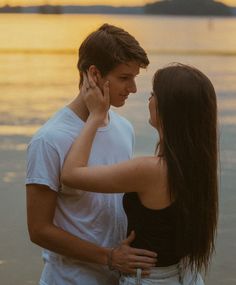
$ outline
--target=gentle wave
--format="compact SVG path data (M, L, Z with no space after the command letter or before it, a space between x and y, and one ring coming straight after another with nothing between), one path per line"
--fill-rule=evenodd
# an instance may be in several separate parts
M17 135L28 136L32 136L36 131L38 129L42 126L40 125L24 125L18 124L20 125L0 125L0 136L8 136ZM2 142L1 145L3 144Z

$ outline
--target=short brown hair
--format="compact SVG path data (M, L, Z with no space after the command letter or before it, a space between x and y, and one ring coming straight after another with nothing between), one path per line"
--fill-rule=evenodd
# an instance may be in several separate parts
M124 63L131 61L137 62L141 68L145 68L148 66L149 62L147 55L143 48L141 47L136 39L123 29L106 23L99 28L95 31L88 35L81 45L79 49L79 57L77 67L80 73L80 85L82 84L83 78L82 73L86 71L91 65L95 65L101 73L102 77L106 75L118 65Z

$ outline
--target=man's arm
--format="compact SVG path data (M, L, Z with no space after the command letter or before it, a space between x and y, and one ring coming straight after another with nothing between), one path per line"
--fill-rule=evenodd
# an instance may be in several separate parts
M104 248L87 241L81 239L73 235L54 225L53 220L55 212L57 197L57 193L49 188L48 186L36 184L30 184L26 186L27 190L27 210L28 228L31 241L44 248L65 256L84 261L104 265L108 265L108 258L111 248ZM127 273L135 273L135 268L139 267L147 270L154 265L156 261L154 253L146 250L131 248L128 244L131 240L128 239L113 251L112 264L115 268Z
M55 210L57 197L57 193L45 185L31 184L27 186L27 211L28 227L31 240L33 242L44 248L48 249L60 254L85 261L101 264L107 264L107 257L109 249L99 247L89 242L83 240L73 235L54 225L53 221Z

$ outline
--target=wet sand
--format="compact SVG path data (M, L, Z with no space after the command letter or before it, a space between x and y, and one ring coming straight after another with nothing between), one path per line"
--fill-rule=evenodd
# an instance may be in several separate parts
M25 170L25 146L29 139L28 137L21 137L17 136L5 137L1 137L1 145L5 145L5 147L1 147L0 152L1 161L0 164L0 218L1 222L0 247L0 284L5 285L12 285L17 284L21 285L36 284L42 267L42 262L40 256L41 249L33 244L29 241L26 222L26 213L25 190L24 182Z

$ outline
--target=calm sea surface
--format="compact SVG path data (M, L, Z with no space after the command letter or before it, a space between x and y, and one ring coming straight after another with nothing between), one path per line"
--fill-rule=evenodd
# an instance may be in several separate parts
M236 18L225 18L203 17L196 18L184 17L176 17L85 15L10 15L0 14L0 153L1 157L0 168L1 185L0 194L0 220L1 224L12 223L7 214L10 206L5 201L12 202L12 198L16 193L15 189L19 182L23 188L24 166L24 152L30 137L56 110L70 101L78 93L78 73L76 69L77 50L84 37L104 22L108 22L122 27L135 36L147 52L151 63L147 70L141 72L137 80L138 93L130 97L125 106L117 111L129 119L134 125L136 132L136 155L153 153L157 133L148 125L147 101L151 88L151 81L153 73L159 68L171 62L181 62L196 66L209 76L215 87L218 99L221 147L221 207L219 232L215 258L206 284L215 285L231 285L236 284L235 262L236 252L235 238L236 212L235 208L236 200L234 191L236 167ZM0 237L0 278L4 279L3 285L16 284L14 280L19 284L36 284L38 275L41 270L38 259L39 254L32 245L24 244L27 234L21 232L25 217L18 218L17 208L23 215L22 205L14 201L13 226L3 227ZM5 279L3 272L11 272L14 267L17 278ZM21 274L17 276L17 269L27 255ZM11 242L10 236L14 235L14 226L17 230L15 234L18 239ZM20 243L27 254L18 250ZM23 195L22 191L17 194L20 200ZM9 188L11 192L3 191Z

